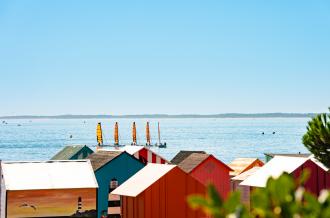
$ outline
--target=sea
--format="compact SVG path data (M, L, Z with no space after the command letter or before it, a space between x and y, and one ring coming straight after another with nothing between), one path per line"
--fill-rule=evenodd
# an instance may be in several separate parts
M117 119L10 119L0 122L0 159L6 161L48 160L65 146L68 145L78 144L87 145L94 149L96 148L96 126L98 122L102 123L104 143L110 145L114 143L114 126L115 122L119 122L119 134L120 144L130 144L132 141L132 123L136 121L138 144L144 145L146 143L145 136L145 130L146 122L150 121L150 127L152 143L156 143L158 139L157 123L160 122L161 137L161 141L167 143L167 148L151 148L165 158L171 160L179 150L203 150L215 156L224 162L229 163L234 159L240 157L255 157L264 160L264 153L308 153L302 142L302 137L306 130L307 123L311 118L193 118L184 118L144 119L140 118L134 119L120 118Z

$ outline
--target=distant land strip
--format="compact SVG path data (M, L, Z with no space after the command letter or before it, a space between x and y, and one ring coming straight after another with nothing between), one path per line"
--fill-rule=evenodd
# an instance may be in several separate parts
M0 119L4 120L5 119L102 119L125 118L309 118L314 117L317 113L255 113L251 114L237 113L227 113L223 114L204 115L194 114L184 114L178 115L158 114L154 114L132 115L65 115L43 116L26 115L16 116L0 116Z

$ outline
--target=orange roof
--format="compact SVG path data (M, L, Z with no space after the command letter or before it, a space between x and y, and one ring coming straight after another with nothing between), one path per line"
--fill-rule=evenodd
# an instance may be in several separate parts
M256 158L237 158L229 164L227 165L235 171L230 172L231 177L232 176L236 176L256 166L263 166L264 164L262 161Z

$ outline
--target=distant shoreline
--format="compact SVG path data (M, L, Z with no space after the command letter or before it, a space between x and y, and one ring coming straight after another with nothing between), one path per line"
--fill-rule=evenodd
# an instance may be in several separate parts
M310 118L314 117L317 113L256 113L252 114L234 113L227 113L225 114L202 115L196 114L186 114L178 115L156 114L134 115L65 115L43 116L22 115L18 116L0 116L0 120L11 119L102 119L125 118L183 118L181 119L188 118Z

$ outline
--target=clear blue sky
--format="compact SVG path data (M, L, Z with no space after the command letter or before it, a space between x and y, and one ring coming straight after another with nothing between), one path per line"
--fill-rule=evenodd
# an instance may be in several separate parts
M192 113L208 114L232 112L252 113L257 112L324 112L330 104L330 1L295 1L281 0L268 1L198 0L131 1L35 0L0 0L0 115L41 114L45 115L66 114L126 114L167 113L171 114Z

